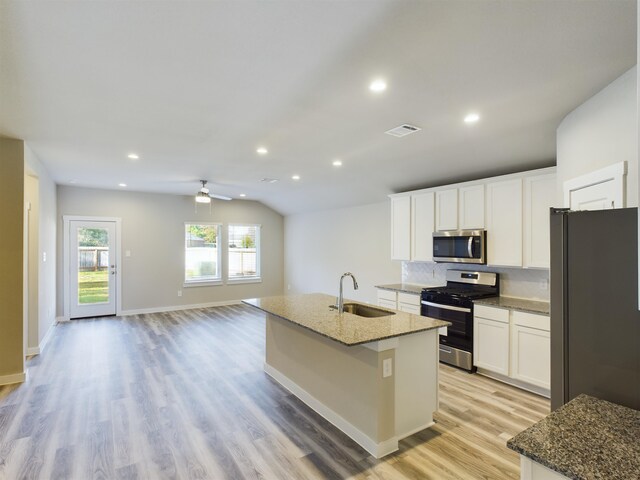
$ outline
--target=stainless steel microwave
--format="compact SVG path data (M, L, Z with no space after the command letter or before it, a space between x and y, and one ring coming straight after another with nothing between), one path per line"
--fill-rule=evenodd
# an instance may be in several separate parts
M458 230L456 231L439 231L433 233L433 258L435 262L448 262L463 263L486 264L486 230Z

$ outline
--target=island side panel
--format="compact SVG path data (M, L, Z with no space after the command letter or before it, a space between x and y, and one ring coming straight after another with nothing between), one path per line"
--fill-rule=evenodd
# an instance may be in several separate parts
M400 337L395 356L396 395L395 401L396 415L396 435L401 439L433 425L433 414L438 408L438 389L439 345L438 330L430 330Z
M375 456L381 456L397 449L397 440L395 436L395 376L382 378L382 367L384 359L396 357L394 349L378 352L359 346L346 346L268 313L266 324L266 354L265 371L277 380ZM339 416L331 418L323 408L328 409L330 414ZM304 392L295 392L296 387Z

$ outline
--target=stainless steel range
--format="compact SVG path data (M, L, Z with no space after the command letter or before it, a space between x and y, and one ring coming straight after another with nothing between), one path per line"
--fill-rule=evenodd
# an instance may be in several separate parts
M444 320L453 324L447 329L447 335L440 335L440 361L473 372L477 369L473 365L473 300L499 295L499 277L497 273L450 270L446 272L447 286L424 288L421 294L421 315Z

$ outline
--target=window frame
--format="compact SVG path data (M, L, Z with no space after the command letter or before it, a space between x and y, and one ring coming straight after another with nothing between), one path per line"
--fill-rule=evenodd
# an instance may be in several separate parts
M226 245L227 253L226 257L227 267L226 271L227 273L227 284L262 283L261 255L261 236L262 225L255 223L229 223L227 226L227 238ZM232 227L256 227L256 233L255 243L256 247L256 275L252 276L231 277L229 273L229 267L230 263L229 258L229 248L230 228Z
M186 221L185 220L183 227L183 231L182 233L184 238L183 249L183 288L223 285L222 244L223 246L223 224L219 222ZM217 228L217 233L216 237L217 241L217 275L214 279L200 280L187 280L186 265L186 250L187 246L186 235L186 228L191 225L216 226Z

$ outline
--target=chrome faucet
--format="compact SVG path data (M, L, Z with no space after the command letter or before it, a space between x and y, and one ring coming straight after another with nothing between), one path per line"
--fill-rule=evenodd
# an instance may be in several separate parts
M336 300L336 304L338 313L344 313L343 290L343 279L348 276L352 277L353 282L354 290L358 290L358 285L355 277L351 272L346 272L341 276L339 286L339 294Z

